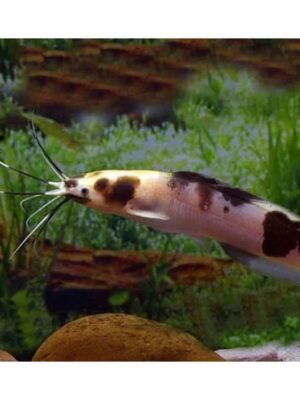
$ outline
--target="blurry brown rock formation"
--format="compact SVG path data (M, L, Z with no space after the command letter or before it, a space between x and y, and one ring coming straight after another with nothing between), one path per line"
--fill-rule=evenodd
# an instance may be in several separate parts
M21 59L25 74L25 84L21 93L22 104L28 109L33 109L35 112L59 119L82 116L86 114L103 115L110 118L120 114L126 114L133 119L139 119L143 114L147 115L149 120L162 120L171 115L172 103L185 85L188 79L201 72L220 65L228 65L240 68L249 68L256 72L263 82L269 85L285 86L290 85L297 86L299 79L300 57L300 40L235 40L176 39L154 42L150 44L138 44L107 42L100 40L78 40L74 48L63 51L23 47Z

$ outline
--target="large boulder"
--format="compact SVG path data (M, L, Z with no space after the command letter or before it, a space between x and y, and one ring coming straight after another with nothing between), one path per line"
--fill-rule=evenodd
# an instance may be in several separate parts
M65 325L52 334L40 347L33 357L33 361L222 361L221 356L203 346L192 336L163 324L151 321L131 315L121 314L100 314L81 318Z

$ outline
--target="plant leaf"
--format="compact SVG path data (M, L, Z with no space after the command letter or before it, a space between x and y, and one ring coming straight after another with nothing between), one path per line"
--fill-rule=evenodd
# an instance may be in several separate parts
M124 291L120 292L114 293L109 297L109 303L113 306L120 306L126 303L129 299L129 295L128 291Z
M78 149L83 146L78 140L74 139L70 133L67 129L57 122L51 119L37 115L33 113L24 113L23 111L22 116L29 121L34 123L39 129L43 133L48 136L53 137L59 139L67 146L74 149Z

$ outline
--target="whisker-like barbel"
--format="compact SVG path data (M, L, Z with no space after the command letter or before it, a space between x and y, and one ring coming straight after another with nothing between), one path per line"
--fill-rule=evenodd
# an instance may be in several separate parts
M30 196L45 195L45 192L16 192L4 191L0 191L0 194L8 195L23 196Z
M30 238L39 228L47 219L49 215L49 214L45 216L34 228L25 238L14 251L11 255L10 257L10 261L15 255L21 248Z
M60 179L65 180L69 178L64 174L64 173L49 156L44 148L41 143L36 133L34 125L32 123L32 131L33 137L36 143L40 149L44 158L50 167L53 171Z
M44 223L40 228L34 240L34 242L33 244L35 253L37 254L36 245L37 242L40 236L46 228L48 224L59 210L62 206L70 200L69 198L65 198L55 207L53 209L48 215L48 217Z
M22 192L0 191L0 194L12 196L29 196L28 198L21 201L20 204L21 208L25 211L23 205L27 201L42 196L56 196L37 210L25 221L26 227L29 227L29 221L40 212L66 194L64 189L65 181L69 179L55 163L47 153L43 147L35 131L34 125L32 123L32 133L35 142L41 151L43 157L52 170L62 181L60 182L52 182L35 176L27 172L11 166L1 161L0 162L0 166L12 171L19 173L19 174L36 180L40 182L57 188L56 190L39 192ZM15 250L10 257L11 259L38 229L37 239L38 238L47 225L54 216L61 206L71 199L68 197L65 198L48 213L33 229L25 238Z
M27 228L30 229L29 222L32 218L33 218L39 213L50 205L56 201L61 197L57 196L55 197L43 205L31 215L29 216L25 222Z
M26 211L24 207L24 203L35 198L43 196L40 194L36 194L38 195L33 195L29 197L24 199L19 203L21 208L25 213Z
M43 228L38 233L38 237L47 225L54 216L61 206L69 200L70 199L63 199L56 207L41 220L25 238L14 251L10 257L11 260L15 255L21 248L39 228Z
M0 162L0 166L1 166L12 171L16 172L21 175L25 176L38 181L44 183L48 184L49 183L45 180L41 178L39 178L27 172L20 170L5 163L1 161Z

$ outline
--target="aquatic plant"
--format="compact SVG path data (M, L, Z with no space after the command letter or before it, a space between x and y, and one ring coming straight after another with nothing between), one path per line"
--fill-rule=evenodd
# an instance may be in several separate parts
M20 41L15 39L0 39L0 83L1 81L1 77L4 81L13 80L16 76L16 69L20 66L19 55L20 45Z
M174 326L185 330L197 337L205 344L213 349L243 346L250 346L275 340L285 343L300 339L299 311L300 303L300 292L297 287L255 274L236 266L232 266L226 276L208 284L203 283L190 287L185 286L175 287L165 296L161 298L159 319Z

